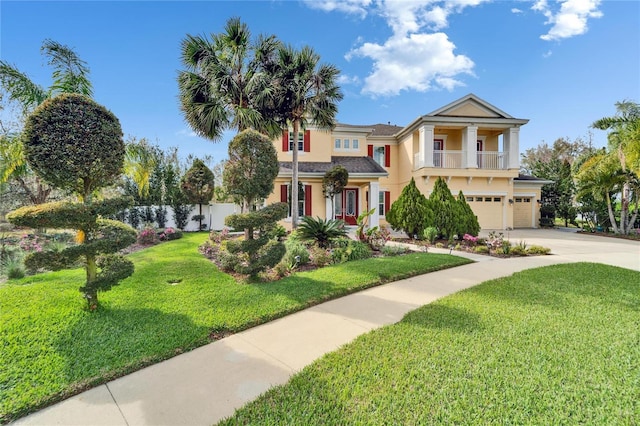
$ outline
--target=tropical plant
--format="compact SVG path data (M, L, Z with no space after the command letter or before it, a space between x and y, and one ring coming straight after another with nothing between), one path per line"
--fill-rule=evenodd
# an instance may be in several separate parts
M327 248L333 239L336 239L347 235L347 231L345 227L345 223L341 220L330 219L326 220L319 217L315 218L310 216L303 216L297 232L298 237L303 240L311 240L316 242L320 248Z
M433 222L433 213L430 209L426 197L417 189L414 178L412 178L409 184L404 187L399 197L392 205L386 215L386 219L390 226L396 231L401 230L406 233L409 238L413 239L421 237L424 229L428 224Z
M178 80L180 107L187 122L198 135L214 141L220 140L225 129L235 129L239 131L252 128L273 137L280 133L279 127L271 114L266 114L264 106L271 93L270 81L262 71L263 65L271 62L278 43L274 36L265 37L261 35L255 42L251 42L251 34L247 25L241 22L239 18L235 17L227 21L224 31L218 34L212 34L210 39L205 36L197 36L187 35L181 45L181 61L186 69L179 72Z
M331 199L331 206L332 218L335 218L335 211L334 206L335 200L335 196L342 193L348 182L349 176L348 172L342 165L337 165L327 171L323 177L322 186L325 197Z
M79 258L84 258L86 274L86 284L80 288L91 310L98 308L98 291L105 291L133 273L133 264L122 256L113 254L135 241L136 231L122 223L99 218L121 211L129 205L131 200L124 198L96 201L93 196L97 190L112 183L122 171L125 150L119 121L110 111L84 96L75 94L64 94L41 103L27 119L24 132L25 155L30 167L45 181L64 190L75 192L79 199L79 203L63 202L43 204L19 209L6 216L9 221L19 226L77 229L80 244L60 251L47 251L32 253L24 260L28 269L39 269L40 266L55 270L70 266Z
M295 142L301 129L307 129L309 122L320 129L332 129L336 125L337 105L343 96L337 83L339 71L335 66L326 64L320 65L320 57L311 47L305 46L301 50L297 50L291 46L279 45L275 59L263 60L262 64L273 88L270 105L280 125L283 132L292 127ZM292 153L292 187L291 205L297 206L299 198L298 189L298 144L294 142ZM298 211L294 208L292 212L292 228L296 228L298 220Z

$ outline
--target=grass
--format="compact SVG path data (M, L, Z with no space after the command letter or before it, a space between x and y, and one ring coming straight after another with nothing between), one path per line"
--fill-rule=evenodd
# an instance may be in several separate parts
M546 267L522 272L506 278L495 280L456 294L411 312L401 322L364 335L337 351L327 355L295 375L288 384L274 388L221 424L318 425L469 424L636 424L640 418L640 273L603 265L581 263Z
M186 234L182 239L164 243L130 255L136 266L135 274L110 291L100 294L101 308L92 314L85 309L86 303L78 290L84 280L84 271L79 269L42 274L0 284L0 424L90 387L209 342L213 337L239 331L304 308L311 305L387 281L467 263L468 260L452 256L418 253L400 257L370 259L333 266L293 275L277 282L258 284L239 284L198 253L196 247L205 240L207 233Z

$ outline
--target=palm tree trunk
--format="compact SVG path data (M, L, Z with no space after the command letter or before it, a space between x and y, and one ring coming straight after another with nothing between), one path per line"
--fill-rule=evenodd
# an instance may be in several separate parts
M609 217L614 233L619 233L619 232L612 206L611 199L608 192L606 194L606 198Z
M292 229L296 229L298 221L298 151L298 142L299 120L293 120L293 139L292 162L292 184L291 193Z

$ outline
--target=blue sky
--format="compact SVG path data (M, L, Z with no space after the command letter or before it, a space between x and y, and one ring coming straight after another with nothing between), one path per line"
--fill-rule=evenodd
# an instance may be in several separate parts
M323 62L335 64L341 71L341 85L345 96L339 107L338 122L353 124L388 123L403 125L471 92L515 117L531 119L521 130L521 151L561 137L587 137L590 122L615 112L614 102L627 99L640 101L640 2L584 0L489 1L479 0L438 1L336 0L284 1L207 1L185 2L157 1L123 1L45 2L1 0L0 5L0 58L18 67L34 81L47 88L51 82L51 72L39 51L43 40L49 38L72 47L89 64L96 100L119 116L125 136L145 137L163 147L178 146L182 156L212 154L215 162L226 157L227 143L233 132L217 144L194 136L178 108L176 74L182 67L179 58L180 43L186 34L208 34L221 32L228 18L237 16L247 23L253 34L274 34L281 40L295 46L311 45L321 56ZM593 130L593 144L602 147L606 142L606 133Z

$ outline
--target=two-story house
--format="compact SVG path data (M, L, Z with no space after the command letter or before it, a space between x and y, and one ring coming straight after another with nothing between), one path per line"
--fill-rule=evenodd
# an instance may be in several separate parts
M285 132L277 144L280 171L275 183L275 191L266 202L289 201L292 172L291 152L294 143L298 143L300 192L298 209L300 216L309 215L325 218L336 217L354 225L360 213L372 208L376 209L370 224L386 223L384 216L391 205L399 196L403 188L413 177L419 189L428 197L438 176L444 178L455 197L461 191L477 216L482 229L536 228L538 223L541 188L547 181L519 174L519 148L520 128L529 120L515 118L474 95L470 94L419 118L404 127L387 124L361 125L339 124L331 131L308 128L295 137L291 132ZM336 165L343 165L349 173L349 182L344 192L331 201L323 196L322 179L325 173Z

